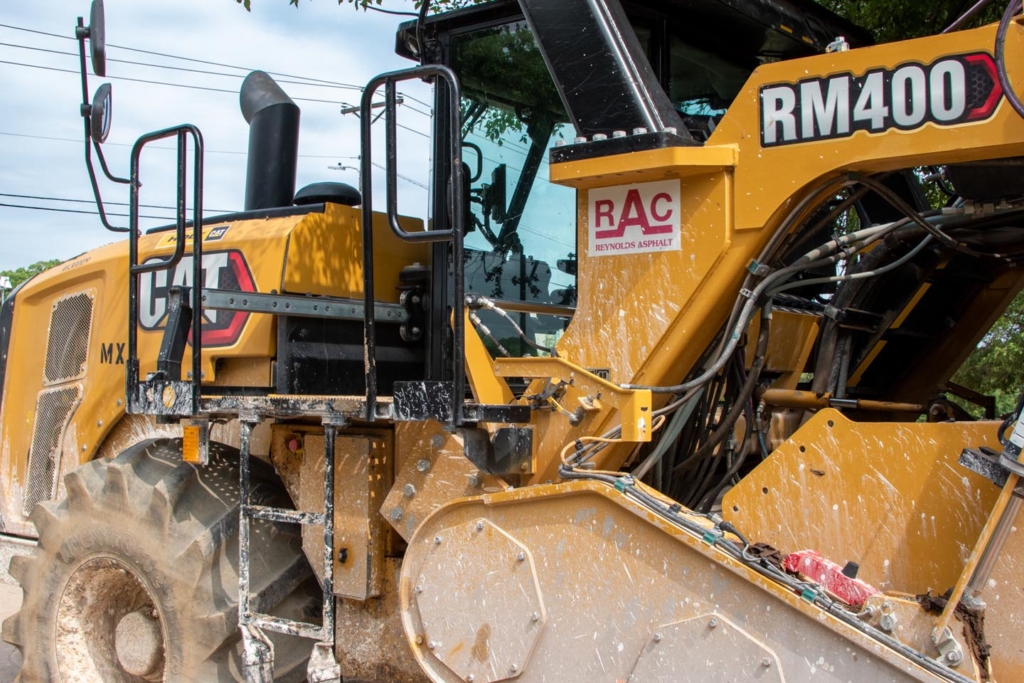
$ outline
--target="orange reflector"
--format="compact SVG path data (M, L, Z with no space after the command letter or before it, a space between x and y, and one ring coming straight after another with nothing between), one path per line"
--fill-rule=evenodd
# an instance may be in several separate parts
M201 427L197 425L185 425L184 429L182 446L183 450L183 461L201 465L200 448Z

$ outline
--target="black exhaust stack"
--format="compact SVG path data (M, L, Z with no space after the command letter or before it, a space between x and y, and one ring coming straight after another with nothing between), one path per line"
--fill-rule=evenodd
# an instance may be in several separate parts
M272 78L263 71L254 71L245 78L240 91L240 105L243 115L250 126L246 185L244 207L246 211L288 206L293 205L296 177L300 109Z

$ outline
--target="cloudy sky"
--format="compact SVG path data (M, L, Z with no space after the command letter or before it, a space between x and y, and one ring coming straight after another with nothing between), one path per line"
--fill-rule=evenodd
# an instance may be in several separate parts
M237 89L250 69L271 71L302 109L297 186L324 179L358 184L358 172L327 167L358 165L358 118L339 114L342 103L357 104L361 95L358 87L378 73L412 65L394 54L395 29L404 18L339 6L335 0L302 0L298 10L283 0L253 0L251 14L231 0L106 0L108 56L107 79L90 78L90 89L109 81L113 88L113 127L105 149L114 174L127 175L130 146L141 133L181 123L195 123L203 132L207 149L205 206L216 212L242 209L248 129L238 107ZM101 228L91 203L92 195L83 159L77 44L72 38L77 16L89 16L89 0L35 0L0 3L0 236L0 271L51 258L66 259L120 237ZM400 116L399 130L401 211L423 216L426 199L430 91L420 84L409 84ZM174 152L155 148L143 155L142 166L144 216L143 228L166 223L173 204ZM125 214L128 197L126 186L102 184L108 213ZM412 4L392 0L389 7L408 10ZM383 187L383 171L375 169L375 186ZM127 225L126 217L114 216L114 225ZM27 209L1 205L18 205L62 210Z

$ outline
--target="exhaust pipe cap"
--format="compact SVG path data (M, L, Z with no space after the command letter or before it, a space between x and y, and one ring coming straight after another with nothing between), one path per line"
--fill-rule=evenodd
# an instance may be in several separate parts
M262 71L252 71L244 80L240 90L240 107L246 122L251 124L254 116L266 108L281 104L290 104L294 106L294 102L274 80L270 75Z

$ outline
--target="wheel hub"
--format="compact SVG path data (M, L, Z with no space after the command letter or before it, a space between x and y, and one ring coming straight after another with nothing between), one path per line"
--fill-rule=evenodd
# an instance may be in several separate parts
M138 680L163 681L164 655L164 635L155 600L137 574L127 565L111 557L100 557L86 561L73 572L59 601L55 634L55 652L60 682L65 683L103 683L125 680L126 675Z
M119 662L125 671L135 676L148 676L157 672L162 664L163 660L162 636L159 621L153 610L144 608L129 613L120 619L115 630L115 648Z

